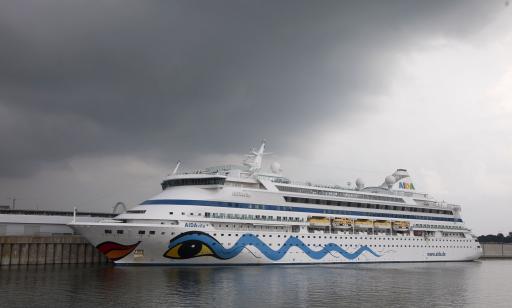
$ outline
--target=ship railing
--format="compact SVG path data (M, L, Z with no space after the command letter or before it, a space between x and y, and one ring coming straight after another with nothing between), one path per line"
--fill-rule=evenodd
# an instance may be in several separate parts
M275 183L286 184L290 185L303 186L315 188L321 188L341 190L359 191L353 187L342 186L335 184L322 184L314 183L307 181L306 182L300 181L292 181L288 180L284 181L281 179L274 179L270 181ZM432 199L428 194L424 193L411 192L395 190L383 190L378 192L378 194L383 194L400 196L411 197L421 197L427 199Z
M282 217L280 220L276 217L267 216L263 215L243 214L236 214L216 213L212 213L209 215L204 217L207 217L205 218L223 219L227 219L250 220L264 221L281 222L304 222L304 218L294 217Z
M187 171L177 172L173 175L219 175L226 176L230 174L228 170L219 170L215 171L209 170L193 170L191 171ZM251 174L245 171L242 171L239 173L245 177L247 177Z
M424 202L424 206L429 206L441 208L460 207L460 206L452 204L448 204L445 202L433 201L433 198L429 194L425 193L412 192L396 190L389 190L385 191L379 191L378 194L396 195L394 196L424 198L430 201ZM339 185L334 185L318 184L310 182L284 180L280 178L270 180L274 183L285 184L289 185L304 186L314 188L322 188L329 189L342 190L357 191L355 188L343 187ZM362 196L367 196L363 194Z
M421 193L410 191L394 190L390 190L386 192L381 192L384 193L385 193L393 195L409 197L413 197L417 198L419 197L431 200L433 198L426 193Z
M220 172L216 172L204 170L192 170L188 171L176 172L175 175L186 175L203 174L207 174L214 175L219 173Z
M0 210L0 214L19 215L27 215L50 216L69 216L71 217L75 214L71 211L67 211L47 210L28 210L24 209L14 210L8 209L10 210ZM86 212L76 212L76 216L89 217L104 217L108 218L117 216L119 214L110 213Z
M307 181L306 182L300 181L296 181L284 180L280 178L276 178L271 180L272 182L276 183L292 185L300 186L304 186L316 188L336 189L341 190L354 190L353 188L345 187L340 186L335 184L331 185L327 184L320 184L314 183Z

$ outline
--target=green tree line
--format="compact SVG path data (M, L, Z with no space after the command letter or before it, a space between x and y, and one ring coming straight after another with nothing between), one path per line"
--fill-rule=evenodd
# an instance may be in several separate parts
M510 233L506 236L502 233L498 233L497 235L482 235L478 237L479 242L483 243L487 242L500 243L512 243L512 232L508 232Z

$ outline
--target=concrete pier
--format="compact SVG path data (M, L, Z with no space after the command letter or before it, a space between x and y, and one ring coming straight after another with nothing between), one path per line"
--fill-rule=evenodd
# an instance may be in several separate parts
M512 243L481 243L482 248L483 250L483 254L482 258L512 258Z
M107 258L81 237L77 235L63 235L61 236L42 236L38 237L30 236L4 236L0 237L0 266L34 264L75 264L98 263L108 263Z

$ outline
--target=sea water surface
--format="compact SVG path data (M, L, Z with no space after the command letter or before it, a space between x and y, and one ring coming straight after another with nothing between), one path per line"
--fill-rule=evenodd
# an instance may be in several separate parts
M359 264L328 265L244 266L173 267L153 266L138 267L95 265L61 265L0 267L0 307L7 307L375 307L512 307L512 260L483 260L474 262Z

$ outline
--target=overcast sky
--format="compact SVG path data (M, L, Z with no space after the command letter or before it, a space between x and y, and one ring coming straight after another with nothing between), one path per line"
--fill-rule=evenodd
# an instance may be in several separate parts
M242 155L266 137L271 161L278 160L288 176L302 180L342 184L360 177L369 185L378 184L397 168L408 168L417 189L462 206L464 218L477 234L512 231L512 32L512 12L508 1L126 1L97 1L7 0L0 3L0 204L8 204L16 196L18 208L69 209L76 205L81 210L110 211L118 200L132 206L158 192L160 181L179 159L188 168L241 161Z

